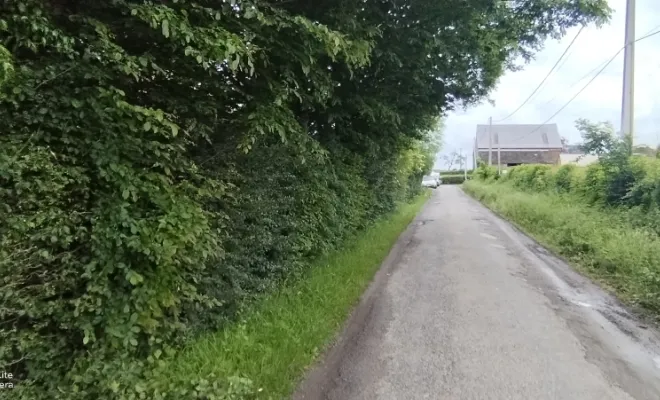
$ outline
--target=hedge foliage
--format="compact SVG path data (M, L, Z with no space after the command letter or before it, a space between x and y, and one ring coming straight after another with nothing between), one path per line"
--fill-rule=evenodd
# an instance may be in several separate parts
M445 184L461 184L465 181L465 177L463 173L459 175L446 175L441 177L442 179L442 183Z
M602 157L600 161L583 168L570 164L559 167L544 165L524 165L511 168L508 173L500 176L498 182L511 184L515 187L528 192L545 192L570 195L587 205L603 208L613 208L626 213L627 219L637 226L645 226L651 228L655 233L660 234L660 175L660 159L643 156L628 156L623 152L614 152ZM478 175L482 181L485 174Z
M452 175L456 175L463 174L463 170L458 170L454 169L456 170L443 170L437 171L439 170L434 170L434 172L436 172L440 174L440 176ZM470 175L475 171L471 169L469 170L467 170L467 174Z
M0 268L0 324L0 369L14 374L18 388L0 394L22 400L244 398L250 393L249 382L237 377L201 377L193 382L161 381L157 371L167 366L168 355L198 332L218 327L252 297L304 270L311 260L418 192L422 175L430 169L438 143L434 135L439 115L455 106L478 102L519 55L528 59L547 37L560 37L568 27L607 19L606 0L510 2L407 0L396 2L350 0L346 1L184 0L157 1L7 0L0 3Z

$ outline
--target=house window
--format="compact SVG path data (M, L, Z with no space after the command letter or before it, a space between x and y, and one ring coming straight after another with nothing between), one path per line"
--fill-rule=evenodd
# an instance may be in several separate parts
M495 133L494 136L494 142L495 144L499 144L499 138L497 133Z
M546 133L542 133L542 139L544 143L545 144L549 144L548 137Z

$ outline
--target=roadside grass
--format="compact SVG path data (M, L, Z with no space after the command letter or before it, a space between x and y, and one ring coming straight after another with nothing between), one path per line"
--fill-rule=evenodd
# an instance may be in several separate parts
M183 350L169 362L164 378L192 380L202 376L250 378L262 397L276 399L286 398L290 395L306 370L332 341L397 239L417 214L432 192L427 190L411 203L402 204L396 212L374 224L344 248L326 256L316 262L307 274L297 281L260 300L245 313L242 320L221 331L201 337Z
M546 193L533 193L523 192L508 183L491 183L480 181L468 181L463 186L466 192L560 255L569 260L577 270L593 279L617 295L623 301L639 308L657 321L660 313L660 239L657 234L646 228L633 226L626 217L626 212L602 209L584 204L580 198Z

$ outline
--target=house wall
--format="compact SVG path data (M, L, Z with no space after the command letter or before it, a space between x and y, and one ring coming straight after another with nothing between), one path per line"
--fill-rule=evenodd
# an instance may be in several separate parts
M522 151L514 151L500 150L500 162L502 165L513 164L541 164L560 165L560 159L561 149L554 149L552 150L546 150L542 151L538 150ZM478 154L481 159L487 162L488 158L488 151L480 150ZM493 148L492 157L493 166L497 164L497 150Z
M599 161L599 157L595 155L575 154L570 154L562 153L560 156L560 165L570 164L574 164L578 166L586 166Z

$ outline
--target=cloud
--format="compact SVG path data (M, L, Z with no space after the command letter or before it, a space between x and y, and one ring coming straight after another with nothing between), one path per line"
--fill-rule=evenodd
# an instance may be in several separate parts
M549 119L571 99L624 44L625 12L625 0L610 0L609 4L614 10L611 23L600 28L590 26L584 29L559 66L527 104L514 114L506 123L532 124L546 122L557 123L561 134L571 142L579 142L580 136L574 126L575 119L582 118L597 121L611 121L617 129L620 124L620 111L622 91L623 51L618 55L595 80L555 117ZM448 115L446 122L444 154L460 149L470 154L477 124L486 124L490 115L494 121L508 116L527 98L556 62L577 33L579 28L570 29L560 41L548 41L542 51L521 71L508 73L502 77L496 89L490 96L495 102L495 107L485 102L466 111L457 111ZM635 52L635 139L637 143L658 144L660 137L660 80L654 77L660 77L660 34L636 43ZM660 2L656 0L637 0L636 38L660 28Z

